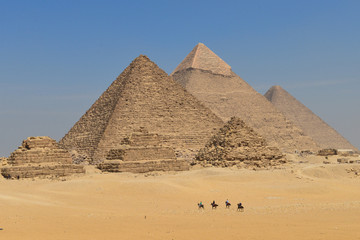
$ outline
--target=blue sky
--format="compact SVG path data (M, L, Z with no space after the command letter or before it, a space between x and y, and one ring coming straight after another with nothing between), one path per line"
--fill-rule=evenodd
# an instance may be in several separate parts
M202 42L232 66L233 70L262 94L273 85L281 85L360 149L360 66L360 1L341 0L285 1L144 1L38 0L27 1L9 0L0 0L0 156L8 156L26 137L47 135L59 140L133 59L140 54L146 54L163 69L170 74L198 42Z

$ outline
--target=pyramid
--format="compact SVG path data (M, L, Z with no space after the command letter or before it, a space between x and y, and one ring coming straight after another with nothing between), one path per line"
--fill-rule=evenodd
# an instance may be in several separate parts
M326 123L309 109L296 99L280 86L273 86L266 92L264 96L280 111L290 120L292 121L303 130L305 134L309 136L322 148L347 149L351 149L355 151L360 151L350 143L342 136L335 130Z
M9 165L1 169L1 174L6 178L28 178L44 176L66 176L78 173L85 173L84 166L72 164L71 156L69 152L59 147L56 141L49 137L43 136L41 137L30 137L24 140L19 148L13 152L11 154L7 160Z
M110 150L107 155L105 160L98 165L98 168L107 172L124 172L143 173L153 171L180 171L189 170L189 163L185 161L177 160L175 153L173 148L162 146L160 141L161 137L157 134L153 134L144 129L139 129L139 131L133 133L122 141L122 145L115 149Z
M214 74L219 74L229 76L231 76L232 71L230 66L224 61L203 44L200 43L194 47L194 48L182 62L182 63L177 66L173 73L192 68L196 69L200 69L204 71L208 71Z
M200 42L174 71L171 76L179 83L224 121L228 121L233 116L239 117L250 127L266 139L269 145L277 147L281 150L287 152L292 152L296 150L310 150L315 151L320 148L310 137L306 136L301 129L297 127L290 121L263 96L257 92L247 83L233 72L232 73L231 67L227 64L208 48Z
M183 159L188 160L194 157L197 152L216 131L222 127L223 121L203 105L170 77L146 56L140 55L127 67L91 107L59 142L64 147L85 154L95 162L103 161L111 150L122 148L125 139L142 129L159 136L158 146L174 148L177 159Z
M283 155L278 148L268 146L265 140L252 129L246 125L243 121L236 117L232 117L218 133L212 137L204 148L200 150L196 157L197 162L203 165L211 164L217 166L232 166L234 165L250 167L267 167L281 164L286 162Z

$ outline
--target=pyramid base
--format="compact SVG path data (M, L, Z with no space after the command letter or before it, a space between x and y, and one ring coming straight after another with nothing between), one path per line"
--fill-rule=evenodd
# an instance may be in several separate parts
M168 160L160 160L138 161L132 161L110 160L106 160L98 165L99 169L104 172L123 172L140 173L144 173L154 171L184 171L189 170L189 163L184 160L175 160L172 159Z
M286 159L282 158L283 159L271 160L235 160L231 161L223 160L213 160L215 161L208 160L202 161L196 160L191 164L196 165L200 165L204 167L214 166L217 167L224 167L222 168L231 167L245 168L254 169L254 168L261 169L267 169L285 164L287 162Z
M80 165L68 164L54 164L40 165L29 165L5 167L1 169L1 175L5 178L9 179L30 178L46 176L51 176L60 177L67 176L75 174L85 173L84 167Z

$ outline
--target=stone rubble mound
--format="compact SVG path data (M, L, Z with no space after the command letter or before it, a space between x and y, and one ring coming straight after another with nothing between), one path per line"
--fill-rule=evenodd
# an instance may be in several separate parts
M117 149L111 149L108 153L105 160L102 163L98 164L98 168L103 171L110 172L121 172L144 173L154 171L180 171L189 170L189 163L185 160L177 160L174 150L170 147L162 146L159 135L150 133L143 129L141 129L137 132L135 132L128 137L124 138L122 142L123 144Z
M232 117L218 133L212 137L205 147L199 151L194 162L195 164L199 164L205 166L209 165L227 167L236 165L239 167L254 167L258 168L275 166L286 162L285 158L278 148L268 146L265 140L252 129L246 125L243 121L236 117Z
M337 154L337 150L335 149L323 149L319 150L317 155L322 156L338 155Z
M72 164L72 159L70 153L66 150L60 148L55 140L45 136L41 137L30 137L23 141L21 146L11 154L7 160L9 166L1 168L1 174L6 178L30 178L49 175L57 177L66 176L77 173L85 173L84 167L79 165Z

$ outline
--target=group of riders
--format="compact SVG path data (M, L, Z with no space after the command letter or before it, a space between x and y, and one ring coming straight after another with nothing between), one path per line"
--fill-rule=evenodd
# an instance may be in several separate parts
M244 209L244 208L241 202L237 204L238 208L236 209L239 211L243 211ZM210 204L212 207L212 209L216 209L218 205L218 204L215 203L215 200L212 200L214 201ZM231 204L228 199L225 202L225 206L226 208L230 208ZM198 202L198 206L200 210L201 208L204 209L204 205L201 200L199 204Z

